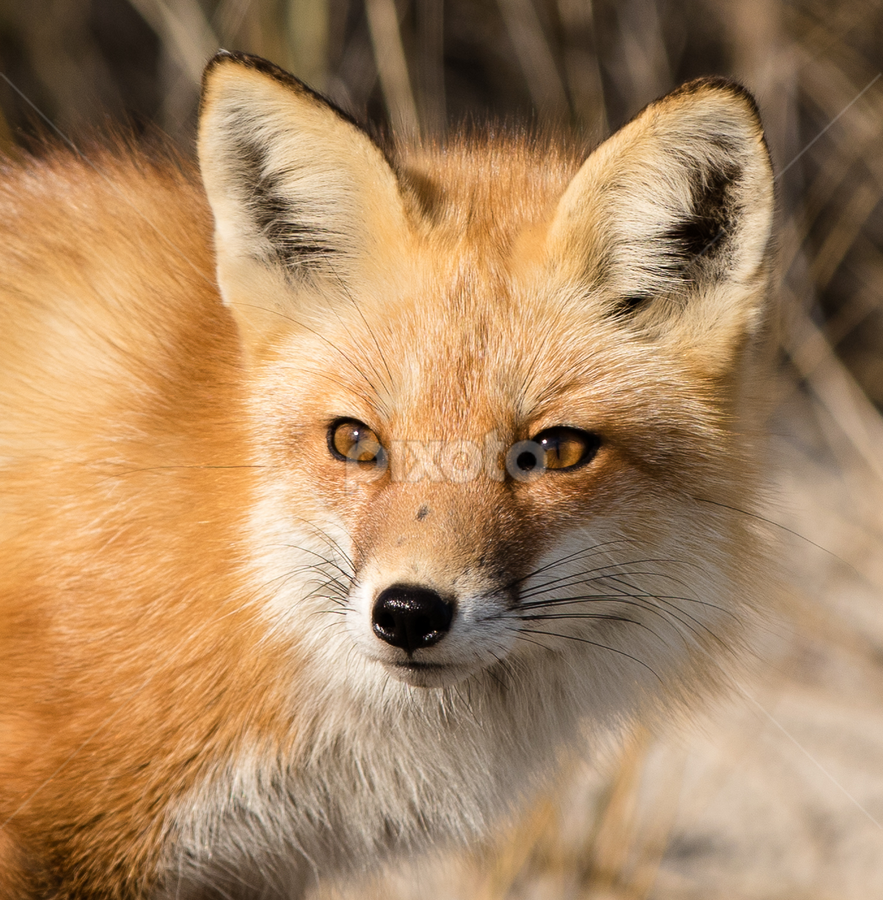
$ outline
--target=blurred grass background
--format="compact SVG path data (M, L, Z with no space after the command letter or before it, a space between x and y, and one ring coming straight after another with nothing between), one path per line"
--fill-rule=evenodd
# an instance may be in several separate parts
M688 79L711 73L735 77L756 93L777 173L781 281L780 378L770 385L783 502L770 514L826 550L797 539L791 589L792 633L779 657L783 699L774 724L835 731L831 709L848 710L858 740L878 728L877 708L883 710L883 248L883 8L882 0L681 0L89 0L0 0L0 148L10 152L49 127L71 136L97 125L127 121L137 134L158 126L186 148L191 148L203 62L220 46L260 54L290 70L358 117L385 129L438 138L462 121L500 120L570 128L582 139L600 140L651 100ZM724 844L734 867L711 870L682 809L698 753L691 748L665 754L640 733L597 775L575 763L563 771L560 792L549 796L491 846L362 889L362 897L563 898L871 898L883 889L883 754L875 768L867 753L850 769L865 779L847 793L877 826L861 833L853 818L840 820L808 786L793 805L806 813L787 826L799 832L806 818L837 822L838 835L820 839L790 868L757 846L742 869L737 843ZM849 751L826 752L820 742L811 751L835 768ZM742 828L768 834L742 810ZM851 834L868 853L844 851ZM795 691L813 712L794 712Z

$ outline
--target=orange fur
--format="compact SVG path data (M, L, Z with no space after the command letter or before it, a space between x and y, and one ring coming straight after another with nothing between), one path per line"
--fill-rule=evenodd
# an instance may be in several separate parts
M234 330L212 284L208 210L191 174L107 153L87 164L65 155L36 163L3 183L4 256L17 266L5 268L3 407L3 514L0 526L4 551L1 666L5 674L1 818L40 891L50 891L60 877L74 894L143 887L156 860L161 824L145 825L170 791L186 788L209 745L222 748L236 741L243 726L237 706L259 722L267 705L248 698L266 655L255 651L259 639L239 608L244 589L237 535L249 499L248 458L238 426L242 401ZM234 678L247 658L249 677ZM175 712L184 702L200 716Z

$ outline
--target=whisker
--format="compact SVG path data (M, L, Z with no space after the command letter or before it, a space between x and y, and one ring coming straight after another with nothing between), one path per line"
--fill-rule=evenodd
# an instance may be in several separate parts
M376 397L381 397L375 385L351 358L343 350L314 328L277 309L272 309L254 306L262 312L272 312L284 319L291 322L298 328L310 333L324 343L343 358L358 375L364 380ZM317 372L321 376L333 380L327 373ZM342 382L335 382L342 386Z
M641 593L632 594L620 593L613 595L586 595L579 597L572 597L565 600L550 600L527 605L523 608L533 611L537 609L552 608L571 603L600 602L618 603L639 608L655 615L669 623L675 622L698 637L701 629L717 642L723 644L720 638L703 623L678 607L673 603L663 603L664 609L649 601L664 600L656 595ZM599 616L603 614L585 614L585 618L595 615ZM681 616L695 623L695 628ZM561 614L566 616L571 614Z
M658 674L646 663L634 656L622 650L584 637L540 630L530 629L522 629L524 632L575 641L606 650L612 653L625 657L646 669L662 684L664 684Z
M675 601L689 602L689 598L673 597L646 592L632 585L628 582L614 577L611 580L622 585L626 589L626 595L635 599L639 597L659 602L669 610L668 615L674 618L681 624L698 636L698 632L680 617L683 616L705 632L723 646L723 641L706 625L690 613L680 608ZM735 619L735 614L720 607L712 604L706 604L728 614Z
M652 631L647 624L624 616L620 616L612 614L594 613L555 613L546 615L542 614L520 615L518 617L520 621L570 620L589 619L627 623L633 624L646 629Z
M596 593L598 594L556 596L545 599L535 600L522 604L522 608L529 609L539 608L556 605L566 605L572 603L583 603L589 601L616 601L625 596L645 596L664 601L690 603L709 608L735 619L738 618L732 611L710 601L688 596L652 594L633 587L633 593L626 593L621 589L612 594ZM604 576L605 579L613 580L614 576ZM576 582L568 587L576 587L580 582ZM587 579L584 583L590 583L591 579ZM685 616L689 614L682 610Z
M508 630L516 635L516 639L532 644L550 652L554 652L554 649L539 641L526 637L527 630L514 626L510 626L506 629Z
M504 660L491 650L490 654L496 661L496 666L489 667L485 669L486 674L496 681L501 690L505 691L507 686L502 679L502 674L507 668ZM495 670L498 665L501 671L499 676Z
M703 503L725 509L762 522L801 540L831 557L857 574L862 574L853 565L829 549L813 541L804 535L784 525L758 513L720 502L701 497L690 495L690 499L696 502Z
M335 269L334 274L341 288L364 324L378 352L378 355L386 371L387 379L387 387L391 392L394 379L387 360L374 330L373 330L360 305L353 296L348 286Z
M337 583L338 578L345 579L349 584L354 580L353 576L340 566L336 564L333 561L329 560L322 563L335 571L339 574L331 575L322 571L322 565L312 564L306 564L293 570L291 574L300 574L310 571L320 572L333 583ZM347 593L346 589L341 586L341 590L343 594ZM290 545L286 545L294 549L301 549Z
M592 569L589 573L576 573L551 580L528 590L522 593L521 597L529 597L534 596L556 583L565 582L570 578L577 579L573 584L588 583L608 579L614 580L618 576L642 576L663 578L683 586L683 582L665 572L637 570L622 571L625 566L644 565L650 563L671 563L672 559L664 558L646 558L619 563L612 563ZM609 574L607 570L616 570Z
M353 561L336 540L334 539L315 524L304 519L299 519L299 521L313 529L315 534L327 543L332 550L336 551L343 561L352 569L353 567ZM306 552L316 556L324 562L337 568L341 573L351 577L350 573L345 571L343 567L335 560L324 556L317 551L297 545L289 544L285 544L284 546Z
M549 570L573 561L583 556L599 553L604 549L620 544L631 545L636 543L627 539L616 539L580 549L532 570L525 575L517 578L507 583L506 588L511 590L526 580Z

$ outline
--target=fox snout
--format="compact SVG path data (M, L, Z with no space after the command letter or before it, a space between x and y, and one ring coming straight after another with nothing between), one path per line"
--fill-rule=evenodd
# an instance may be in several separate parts
M506 505L502 490L496 484L469 485L393 485L375 496L370 515L358 517L364 526L352 536L358 549L347 611L348 630L358 649L390 674L414 685L452 683L507 656L517 624L512 616L517 604L516 582L520 572L512 567L512 560L526 558L515 549L512 537L501 532L491 511ZM435 676L427 682L427 671Z

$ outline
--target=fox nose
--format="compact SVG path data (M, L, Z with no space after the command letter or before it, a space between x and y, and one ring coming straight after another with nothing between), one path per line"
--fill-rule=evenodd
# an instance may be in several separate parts
M454 614L454 606L433 590L409 585L393 585L379 593L373 608L372 621L374 633L382 640L411 654L418 649L429 647L439 642L449 630Z

